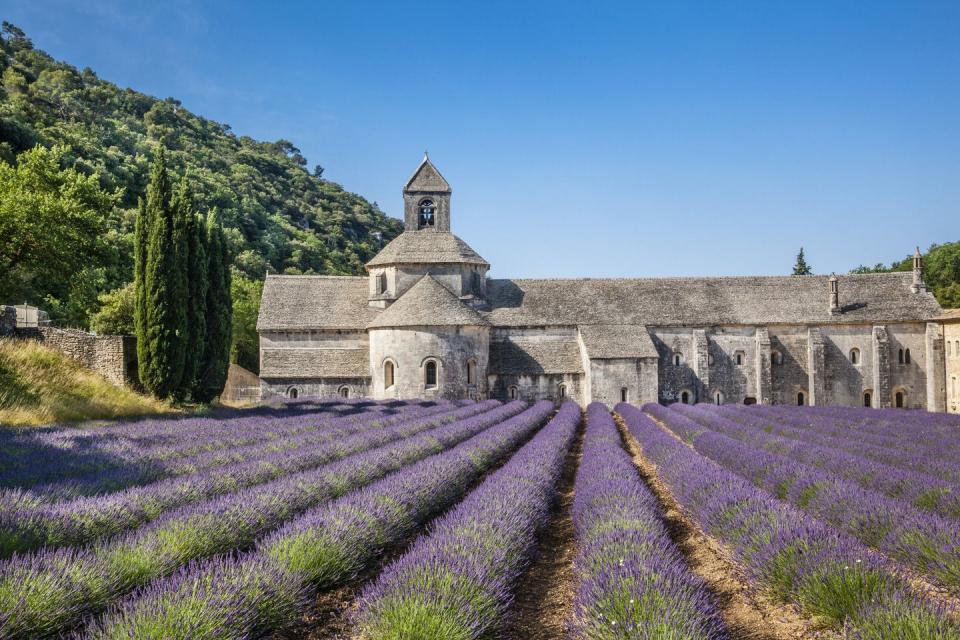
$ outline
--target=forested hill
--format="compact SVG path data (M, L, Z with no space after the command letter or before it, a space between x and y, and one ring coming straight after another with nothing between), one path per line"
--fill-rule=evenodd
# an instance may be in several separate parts
M159 99L101 80L92 69L79 70L38 50L19 28L4 22L0 56L0 160L16 165L18 155L36 146L67 145L65 165L86 174L96 174L104 191L121 191L96 261L61 283L48 283L43 291L31 290L28 282L13 283L24 290L3 292L21 303L23 298L47 308L66 322L84 325L100 305L97 295L121 287L132 280L131 242L137 198L144 196L152 148L160 141L168 147L172 172L190 177L200 212L218 209L224 222L236 270L250 284L262 279L268 268L275 273L362 274L362 265L401 230L400 221L387 217L376 205L323 178L320 166L309 171L299 150L290 141L262 142L232 132L229 126L189 112L175 98Z

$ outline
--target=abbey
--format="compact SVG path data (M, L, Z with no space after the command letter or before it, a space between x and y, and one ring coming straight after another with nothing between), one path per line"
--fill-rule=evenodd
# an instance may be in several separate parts
M917 252L912 273L822 276L601 279L488 279L489 263L451 231L451 187L426 156L403 189L405 230L366 265L367 277L295 276L267 275L258 322L263 396L367 396L375 398L572 398L580 402L697 402L910 407L944 411L946 394L942 326L933 320L943 312L923 283L922 260Z

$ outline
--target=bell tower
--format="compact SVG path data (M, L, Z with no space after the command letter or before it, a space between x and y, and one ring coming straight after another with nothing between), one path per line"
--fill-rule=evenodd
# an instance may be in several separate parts
M425 151L424 158L403 189L405 231L450 231L450 202L452 190L447 182L433 164Z

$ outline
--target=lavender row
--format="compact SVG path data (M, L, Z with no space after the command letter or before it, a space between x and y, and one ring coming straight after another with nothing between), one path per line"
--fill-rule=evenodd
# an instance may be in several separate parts
M754 412L755 407L750 407L750 411L743 410L742 414L766 416L767 420L763 427L771 432L784 437L816 443L852 453L888 465L932 475L954 484L960 484L960 459L955 455L947 462L950 442L955 439L955 435L942 437L940 445L920 450L910 449L909 444L912 434L905 430L896 444L884 446L869 443L858 437L856 431L837 433L830 418L821 414L809 414L808 418L799 417L807 413L799 408L796 416L781 412L767 413L773 407L762 407ZM740 411L729 416L739 420Z
M202 640L257 637L293 626L315 593L349 579L380 556L383 548L407 536L436 512L457 499L474 480L517 446L542 424L552 410L552 403L542 402L524 412L489 429L445 452L425 459L320 508L314 509L259 542L256 551L238 556L216 558L187 567L168 578L156 582L113 609L89 634L95 638L187 638ZM187 617L205 621L202 627L184 628L180 621Z
M556 485L580 420L580 407L569 401L562 406L558 415L502 468L488 478L453 510L431 525L430 532L418 538L407 553L387 567L376 581L364 590L356 617L357 636L365 638L442 638L472 639L494 637L501 628L512 600L512 590L536 549L537 533L549 520L551 506L556 498Z
M523 410L525 404L518 401L479 415L433 429L389 445L349 457L317 469L288 476L263 485L170 512L144 527L87 549L46 549L0 563L0 637L41 637L60 633L134 588L168 574L194 560L249 547L258 538L309 509L366 484L411 463L448 448Z
M904 501L918 509L934 512L944 518L960 519L960 487L944 481L934 476L890 466L837 449L802 440L793 440L769 433L749 417L737 422L716 411L711 405L674 405L671 410L676 411L710 429L769 452L809 465L840 478L856 483L864 489L884 494L889 497Z
M874 640L895 637L901 638L955 637L960 631L945 611L913 595L901 579L891 574L879 558L854 539L786 504L703 456L665 432L636 407L621 403L616 408L647 458L656 464L658 475L685 510L707 531L731 547L735 557L761 585L766 586L777 599L797 605L805 612L836 628L844 627L852 637Z
M657 500L640 478L630 456L623 448L619 432L606 406L595 402L588 407L582 458L576 477L573 519L579 551L574 563L577 588L571 625L572 637L578 640L607 640L664 637L692 640L718 640L728 638L711 597L703 581L692 573L666 530Z
M151 458L141 444L123 436L92 434L88 432L66 430L52 433L0 433L0 487L36 487L43 493L56 492L56 483L62 483L75 494L80 492L91 493L156 480L164 475L165 468L161 461ZM256 434L269 428L275 422L255 417L221 421L207 418L166 422L172 434L180 427L179 437L190 449L217 448L219 439L246 431ZM312 413L285 418L286 428L295 431L326 424L338 414ZM387 404L359 405L358 411L342 417L341 422L364 415L379 415L398 410Z
M0 506L12 510L19 509L25 505L38 506L72 500L80 503L97 488L95 500L105 499L108 486L113 493L156 485L167 479L181 477L180 484L188 488L192 486L188 474L203 478L205 471L210 470L216 473L235 473L243 462L250 468L260 459L269 460L285 450L303 448L354 435L367 430L382 428L404 420L451 411L453 405L441 403L428 406L410 405L388 416L380 412L370 411L343 419L320 421L311 419L308 426L301 426L299 434L279 438L269 444L256 444L225 451L209 452L185 459L164 468L150 461L145 461L143 473L137 472L135 468L125 467L81 479L73 478L57 483L32 487L28 490L17 489L0 492ZM151 471L158 471L157 478L151 480Z
M935 580L953 591L960 591L960 541L957 522L918 510L908 503L868 490L808 464L801 463L712 431L706 431L692 442L696 451L779 498L853 536L866 545L877 549ZM675 419L670 417L662 422L671 429Z
M0 556L5 557L16 551L23 552L43 546L79 546L132 529L158 517L168 510L195 503L244 488L256 486L292 473L299 472L412 435L425 430L495 408L500 402L491 400L443 413L421 417L423 413L391 427L363 431L350 435L350 431L339 432L335 430L315 444L303 443L301 448L294 453L282 451L218 469L180 478L174 478L112 494L47 505L21 504L0 513Z

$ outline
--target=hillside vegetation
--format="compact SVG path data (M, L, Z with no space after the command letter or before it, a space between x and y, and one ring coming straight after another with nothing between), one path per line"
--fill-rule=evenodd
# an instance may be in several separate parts
M217 209L225 228L235 274L235 293L257 294L258 288L249 284L262 279L266 271L296 274L362 274L363 264L402 229L399 220L387 217L378 206L324 178L321 166L308 171L305 159L295 145L285 139L267 143L233 133L228 124L216 122L190 112L175 98L160 99L102 80L91 68L80 70L35 48L25 33L15 26L4 22L0 46L0 162L17 165L20 155L39 145L50 149L60 144L66 151L58 158L63 168L96 178L102 190L116 200L103 214L105 229L82 269L58 272L55 277L39 277L31 271L15 276L0 264L0 303L29 301L48 310L54 319L73 326L88 327L94 314L104 305L108 315L99 324L116 330L126 327L113 311L123 310L133 269L132 242L137 200L145 196L150 155L157 143L165 144L171 173L189 176L198 209L202 214ZM234 350L248 369L257 365L249 360L256 350L242 344ZM247 304L246 312L237 314L238 321L250 323L249 305L256 301L235 298L238 304ZM238 341L252 338L252 327L239 326L234 332Z
M932 245L924 255L924 278L927 285L935 295L939 303L945 308L960 308L960 241ZM879 263L872 267L861 266L851 272L856 273L901 272L908 272L912 270L912 254L900 260L892 262L889 266Z
M171 408L166 404L114 385L98 374L94 373L58 352L33 341L0 340L0 427L15 426L30 426L95 419L108 419L169 412Z

